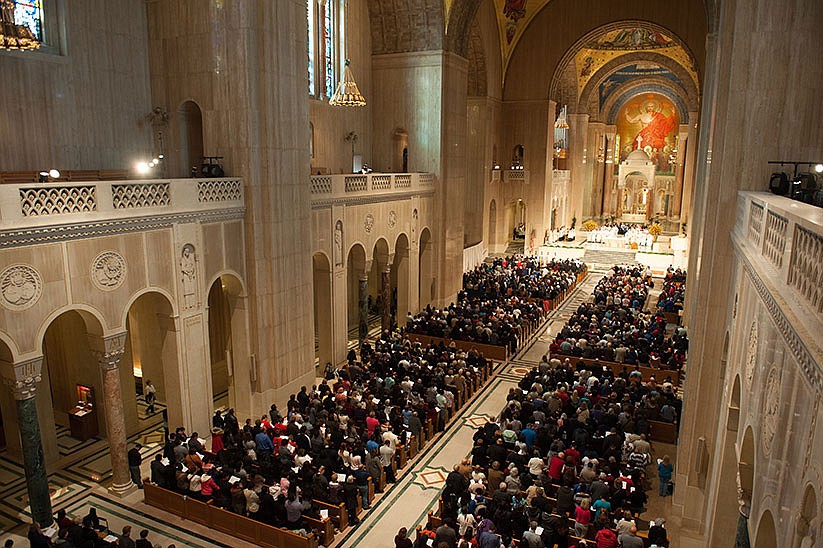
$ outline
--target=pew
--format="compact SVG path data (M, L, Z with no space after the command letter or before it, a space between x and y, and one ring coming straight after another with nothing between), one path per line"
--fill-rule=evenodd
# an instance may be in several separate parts
M649 420L651 441L657 441L665 443L675 444L677 443L678 433L677 425L673 423L669 423L655 420Z
M318 519L304 516L304 519L309 528L318 532L318 540L321 545L328 547L333 543L335 537L334 530L334 525L330 518Z
M615 376L622 372L624 367L629 374L635 370L640 372L644 381L647 381L650 377L654 376L658 383L662 383L667 376L671 376L672 382L676 387L680 382L680 371L664 369L656 369L651 367L599 360L588 358L582 358L556 353L549 356L550 359L556 358L563 362L567 357L573 366L580 361L593 368L601 368L605 366L611 368Z
M345 530L348 526L348 512L345 507L345 503L342 503L335 505L315 499L312 502L322 510L327 510L330 519L341 532Z
M230 535L262 546L274 548L318 548L318 537L312 532L306 538L286 529L266 524L215 506L210 501L204 502L157 486L144 479L144 503ZM317 521L321 532L327 531L329 525L323 525L321 521L306 518L310 527Z

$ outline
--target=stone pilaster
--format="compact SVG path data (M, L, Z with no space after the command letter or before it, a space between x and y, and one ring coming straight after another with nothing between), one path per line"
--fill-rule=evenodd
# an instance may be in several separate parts
M383 332L390 331L392 322L392 316L391 312L392 300L391 275L391 262L385 265L381 271L381 293L382 299L381 322L381 328Z
M3 371L3 381L12 391L15 399L27 487L32 517L43 527L48 527L53 521L51 504L35 396L36 383L41 380L42 363L43 359L42 356L17 363Z
M119 367L121 358L123 354L126 337L126 331L114 335L101 337L94 335L90 335L90 345L97 358L101 371L103 390L103 405L106 422L107 437L109 442L113 479L112 486L108 489L115 495L124 496L134 490L135 486L130 478L127 456L126 431Z

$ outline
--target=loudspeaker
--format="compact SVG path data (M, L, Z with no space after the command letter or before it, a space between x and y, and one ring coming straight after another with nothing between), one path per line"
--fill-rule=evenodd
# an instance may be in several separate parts
M769 183L769 188L772 193L777 195L784 196L789 192L790 186L788 176L785 172L776 172L771 175Z
M812 202L814 193L817 187L816 178L813 173L800 173L793 179L791 187L791 198L800 201L808 203Z

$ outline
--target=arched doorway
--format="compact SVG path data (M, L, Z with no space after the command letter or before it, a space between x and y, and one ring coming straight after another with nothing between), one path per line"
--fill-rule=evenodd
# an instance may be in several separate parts
M179 168L178 173L180 177L191 177L192 168L199 170L204 155L202 113L200 107L196 102L190 100L182 103L178 109L179 143Z
M388 242L383 238L379 238L375 243L372 254L372 262L369 277L368 299L369 315L368 325L369 331L379 323L382 330L390 329L392 321L392 297L391 274L390 270L392 265L389 261L389 249Z
M506 214L508 238L512 241L516 240L521 241L525 241L526 223L526 204L523 199L519 199L511 202L507 208Z
M106 416L102 411L104 406L104 392L99 363L90 339L102 332L102 326L96 317L85 311L69 310L56 317L47 327L43 340L43 384L39 388L38 395L48 393L48 397L38 398L38 413L47 399L51 407L47 414L53 416L53 426L44 428L41 432L43 438L56 437L61 456L67 456L77 445L76 441L84 441L90 437L104 437L106 430ZM90 412L83 416L89 425L87 431L71 433L70 413L76 406L79 400L89 404ZM121 387L133 382L133 372L127 367L120 367ZM93 420L87 419L88 415L93 415Z
M433 251L430 231L427 226L421 231L419 243L419 306L422 309L432 302L434 293L433 264Z
M392 171L396 172L407 173L408 171L408 134L405 129L397 127L393 134L393 148Z
M795 527L795 538L793 544L794 548L813 548L821 533L820 528L820 521L818 513L818 503L814 488L808 484L805 490L799 515Z
M766 510L762 515L759 521L757 532L755 538L754 548L777 548L777 543L775 525L774 520L770 511Z
M409 256L409 241L405 233L401 233L397 238L395 244L395 254L392 269L392 287L394 299L395 316L398 326L405 326L407 314L410 310L409 297L409 273L410 269Z
M233 274L222 274L212 284L209 291L208 305L209 347L211 379L211 393L213 408L234 407L239 416L248 416L250 395L257 382L256 370L250 364L247 366L248 356L246 310L246 297L242 282ZM247 375L244 368L250 367Z
M171 302L162 293L149 292L141 295L130 305L126 316L127 340L122 361L125 367L131 366L133 374L132 382L128 387L134 386L134 390L127 390L125 384L123 394L127 425L132 424L141 431L149 421L156 420L155 416L166 410L169 424L185 424L182 410L181 387L178 365L176 330ZM146 398L148 381L155 387L154 402L150 405Z
M366 256L364 247L359 242L350 248L347 258L347 314L348 336L348 346L352 347L358 343L361 329L360 323L361 311L361 293L364 312L367 316L368 292L368 273L366 269ZM367 323L363 327L367 332Z
M493 198L489 205L488 237L488 246L489 252L495 252L497 243L497 209L496 202Z
M649 204L649 182L646 176L639 172L632 172L626 176L621 199L620 216L628 220L637 219L641 220L646 218Z
M318 253L313 254L313 294L315 346L315 362L318 376L322 374L323 369L327 363L333 362L333 344L332 321L333 310L332 295L332 278L331 267L328 257L323 253Z

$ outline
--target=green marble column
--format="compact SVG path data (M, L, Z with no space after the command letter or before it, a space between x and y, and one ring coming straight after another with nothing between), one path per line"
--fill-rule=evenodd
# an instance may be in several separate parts
M31 396L24 399L16 399L18 422L22 445L23 461L32 516L43 527L48 527L53 521L48 482L42 445L35 397L32 390Z
M359 282L359 340L361 343L368 337L368 316L369 312L368 307L368 276L367 274L360 277Z

